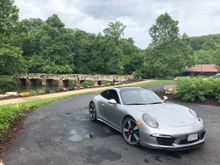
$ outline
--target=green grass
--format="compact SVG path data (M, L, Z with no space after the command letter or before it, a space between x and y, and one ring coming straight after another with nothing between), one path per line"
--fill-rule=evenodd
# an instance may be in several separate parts
M27 114L29 110L38 108L42 106L56 101L65 99L71 97L81 95L92 93L97 93L101 91L102 91L102 89L91 92L86 92L82 94L72 94L65 96L59 96L51 98L44 99L32 101L27 102L18 104L9 104L0 106L0 143L8 129L10 128L12 123L18 118L23 116ZM131 85L134 86L142 86L157 85L171 83L175 81L169 80L156 80L156 81L144 83L136 85Z
M176 83L176 81L174 80L157 80L153 81L140 84L134 85L128 85L131 86L137 86L141 87L155 85L160 85L165 84Z
M81 84L82 87L90 87L94 86L94 82L92 81L83 81Z

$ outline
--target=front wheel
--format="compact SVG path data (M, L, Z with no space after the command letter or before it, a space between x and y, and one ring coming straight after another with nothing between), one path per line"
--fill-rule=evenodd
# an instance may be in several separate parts
M139 133L139 128L136 123L136 122L133 118L129 117L127 118L123 121L122 131L123 135L123 136L126 142L131 145L135 146L139 144L140 140Z
M91 121L95 121L96 119L96 108L94 102L90 102L89 107L89 113L90 119Z

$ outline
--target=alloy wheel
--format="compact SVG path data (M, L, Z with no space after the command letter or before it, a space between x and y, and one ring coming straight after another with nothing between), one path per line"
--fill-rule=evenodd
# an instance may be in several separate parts
M96 121L96 110L95 105L92 101L89 105L89 110L90 120L94 121L95 119Z
M139 136L139 127L137 125L135 120L134 119L129 117L130 118L125 119L124 123L123 121L123 126L122 133L123 131L123 136L126 142L131 145L135 145L139 144L140 139Z

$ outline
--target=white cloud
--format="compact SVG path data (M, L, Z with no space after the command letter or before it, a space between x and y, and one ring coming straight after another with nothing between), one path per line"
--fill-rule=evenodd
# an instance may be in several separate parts
M20 18L40 18L45 20L47 17L55 13L58 14L67 27L78 28L85 30L88 32L95 33L101 32L107 26L110 21L121 20L127 27L125 31L125 36L133 38L136 45L142 48L146 48L151 39L148 34L148 30L152 25L160 14L167 12L171 15L173 19L178 20L181 33L185 32L190 35L203 35L213 33L220 33L220 5L219 0L183 0L185 1L177 0L126 0L86 0L36 0L15 0L16 5L20 8Z

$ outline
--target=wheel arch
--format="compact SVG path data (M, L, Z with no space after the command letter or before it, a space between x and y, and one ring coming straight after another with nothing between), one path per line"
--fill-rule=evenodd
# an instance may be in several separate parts
M131 115L128 114L124 116L121 123L121 130L122 132L123 123L125 119L130 117L134 119L135 120Z

